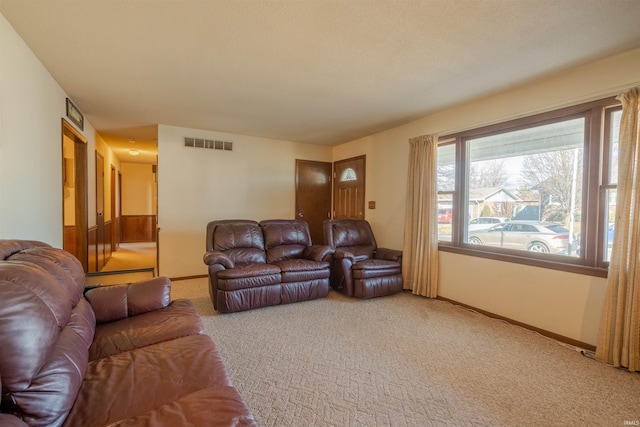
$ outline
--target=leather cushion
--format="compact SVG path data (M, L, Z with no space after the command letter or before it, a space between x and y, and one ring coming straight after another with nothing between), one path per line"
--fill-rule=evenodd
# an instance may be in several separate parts
M320 261L315 261L303 259L294 259L288 260L279 261L272 264L276 266L283 272L294 272L319 270L326 269L330 266L328 262Z
M217 300L217 310L224 313L248 310L263 307L277 305L281 303L281 285L279 281L277 284L240 289L228 291L219 289L216 296Z
M84 381L72 410L63 426L101 426L145 414L197 391L214 386L228 386L232 385L221 358L212 340L207 335L193 335L171 340L95 360L89 363Z
M82 297L85 285L85 274L82 266L78 259L69 253L49 246L43 246L41 247L31 248L15 254L7 259L15 261L20 261L29 262L40 266L48 272L66 292L72 305L75 306Z
M191 393L171 402L132 418L125 419L115 425L121 427L155 426L159 427L190 426L227 426L242 427L257 426L254 418L249 409L235 388L228 386L217 386L204 389Z
M352 270L380 270L393 269L395 268L400 270L401 266L398 262L385 260L371 259L366 260L360 261L353 265Z
M309 300L326 297L329 292L329 280L325 278L321 279L307 280L300 282L283 283L281 293L281 303L284 304Z
M214 245L213 250L226 251L230 249L241 248L252 248L264 250L264 243L262 230L258 224L238 223L239 224L230 223L228 224L221 224L217 226L213 234Z
M366 221L356 221L352 222L337 222L333 224L333 246L337 247L352 246L374 245L374 241L370 227Z
M273 274L257 276L244 277L229 279L218 278L217 285L219 291L232 291L237 290L257 288L272 285L277 285L281 283L281 274L278 272L277 274Z
M278 274L280 273L280 268L275 265L270 264L250 263L252 264L241 265L237 265L236 268L221 270L218 273L218 279L233 279L246 278L269 275Z
M360 261L353 265L352 268L353 278L358 279L374 277L386 276L390 275L401 274L401 266L399 263L391 261L370 259L368 260Z
M273 264L280 268L282 272L282 282L284 283L327 278L330 276L329 262L321 262L302 259L295 259L293 260L289 260L279 261Z
M365 245L358 246L353 246L340 248L337 252L340 251L345 251L350 253L355 256L356 260L362 260L370 258L373 258L373 254L375 250L375 246Z
M217 289L229 291L233 290L251 288L276 284L281 282L280 268L278 266L269 264L249 264L237 266L236 268L218 271Z
M111 322L98 325L95 332L94 340L89 350L89 359L94 360L175 338L196 334L203 333L204 329L200 318L190 300L175 300L168 306L161 309Z
M271 263L277 261L281 260L301 257L306 247L312 245L307 223L299 220L268 220L260 222L260 225L264 232L265 248L267 252L267 262Z
M354 280L354 285L353 296L361 298L370 298L389 295L402 291L403 286L403 282L401 274L397 274L393 275L373 277L364 279L358 279Z

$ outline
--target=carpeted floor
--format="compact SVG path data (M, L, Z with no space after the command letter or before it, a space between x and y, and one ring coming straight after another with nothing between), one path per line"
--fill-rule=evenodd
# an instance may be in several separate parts
M107 272L147 268L156 268L156 242L141 242L139 243L120 243L118 250L114 251L111 257L105 266L101 270L101 272Z
M203 319L207 333L212 337L222 354L233 382L262 426L564 426L568 425L609 426L637 425L640 420L640 375L612 368L582 355L576 350L529 331L444 302L403 293L370 300L350 299L332 291L326 299L222 315L215 312L208 295L206 278L173 282L172 297L192 299Z

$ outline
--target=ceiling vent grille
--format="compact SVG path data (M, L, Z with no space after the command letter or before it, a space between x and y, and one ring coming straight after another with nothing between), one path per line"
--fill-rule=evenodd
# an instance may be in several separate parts
M192 148L200 148L220 150L227 151L233 151L233 142L225 141L204 139L200 138L184 137L184 146Z

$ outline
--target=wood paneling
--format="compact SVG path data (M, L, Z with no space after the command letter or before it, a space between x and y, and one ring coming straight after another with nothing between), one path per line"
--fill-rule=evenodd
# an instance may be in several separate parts
M63 249L75 256L79 259L77 252L76 230L76 226L65 226L64 228Z
M104 247L105 265L111 257L113 249L112 242L112 232L113 222L110 220L105 222L104 227L104 234L105 238Z
M115 217L112 221L112 235L111 233L112 241L112 252L118 250L119 244L121 240L120 235L121 237L120 228L120 217Z
M156 241L156 215L124 215L120 217L121 237L121 242L125 243L130 242L152 242Z
M97 272L98 270L97 263L98 265L98 258L97 229L96 225L88 230L88 272Z

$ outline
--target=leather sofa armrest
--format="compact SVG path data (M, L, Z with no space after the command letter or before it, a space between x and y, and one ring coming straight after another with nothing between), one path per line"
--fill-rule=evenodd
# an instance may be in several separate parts
M234 268L234 262L226 255L222 252L218 251L209 251L204 254L203 259L204 263L210 266L215 264L219 264L223 266L227 269Z
M352 253L350 251L343 249L340 248L336 249L333 255L334 259L339 260L346 259L351 261L351 263L355 263L356 261L356 256Z
M315 261L326 261L328 257L336 251L330 246L326 245L312 245L307 247L306 247L303 254L304 258Z
M169 305L171 301L170 293L171 283L167 277L159 277L149 280L141 281L130 284L100 286L89 289L85 293L85 297L91 305L96 316L96 323L103 323L117 320L160 309Z
M392 249L384 248L377 248L375 255L375 259L381 259L391 261L395 261L401 263L402 259L402 251Z
M19 418L13 415L8 414L0 413L0 425L4 427L28 427L28 424L27 424Z

